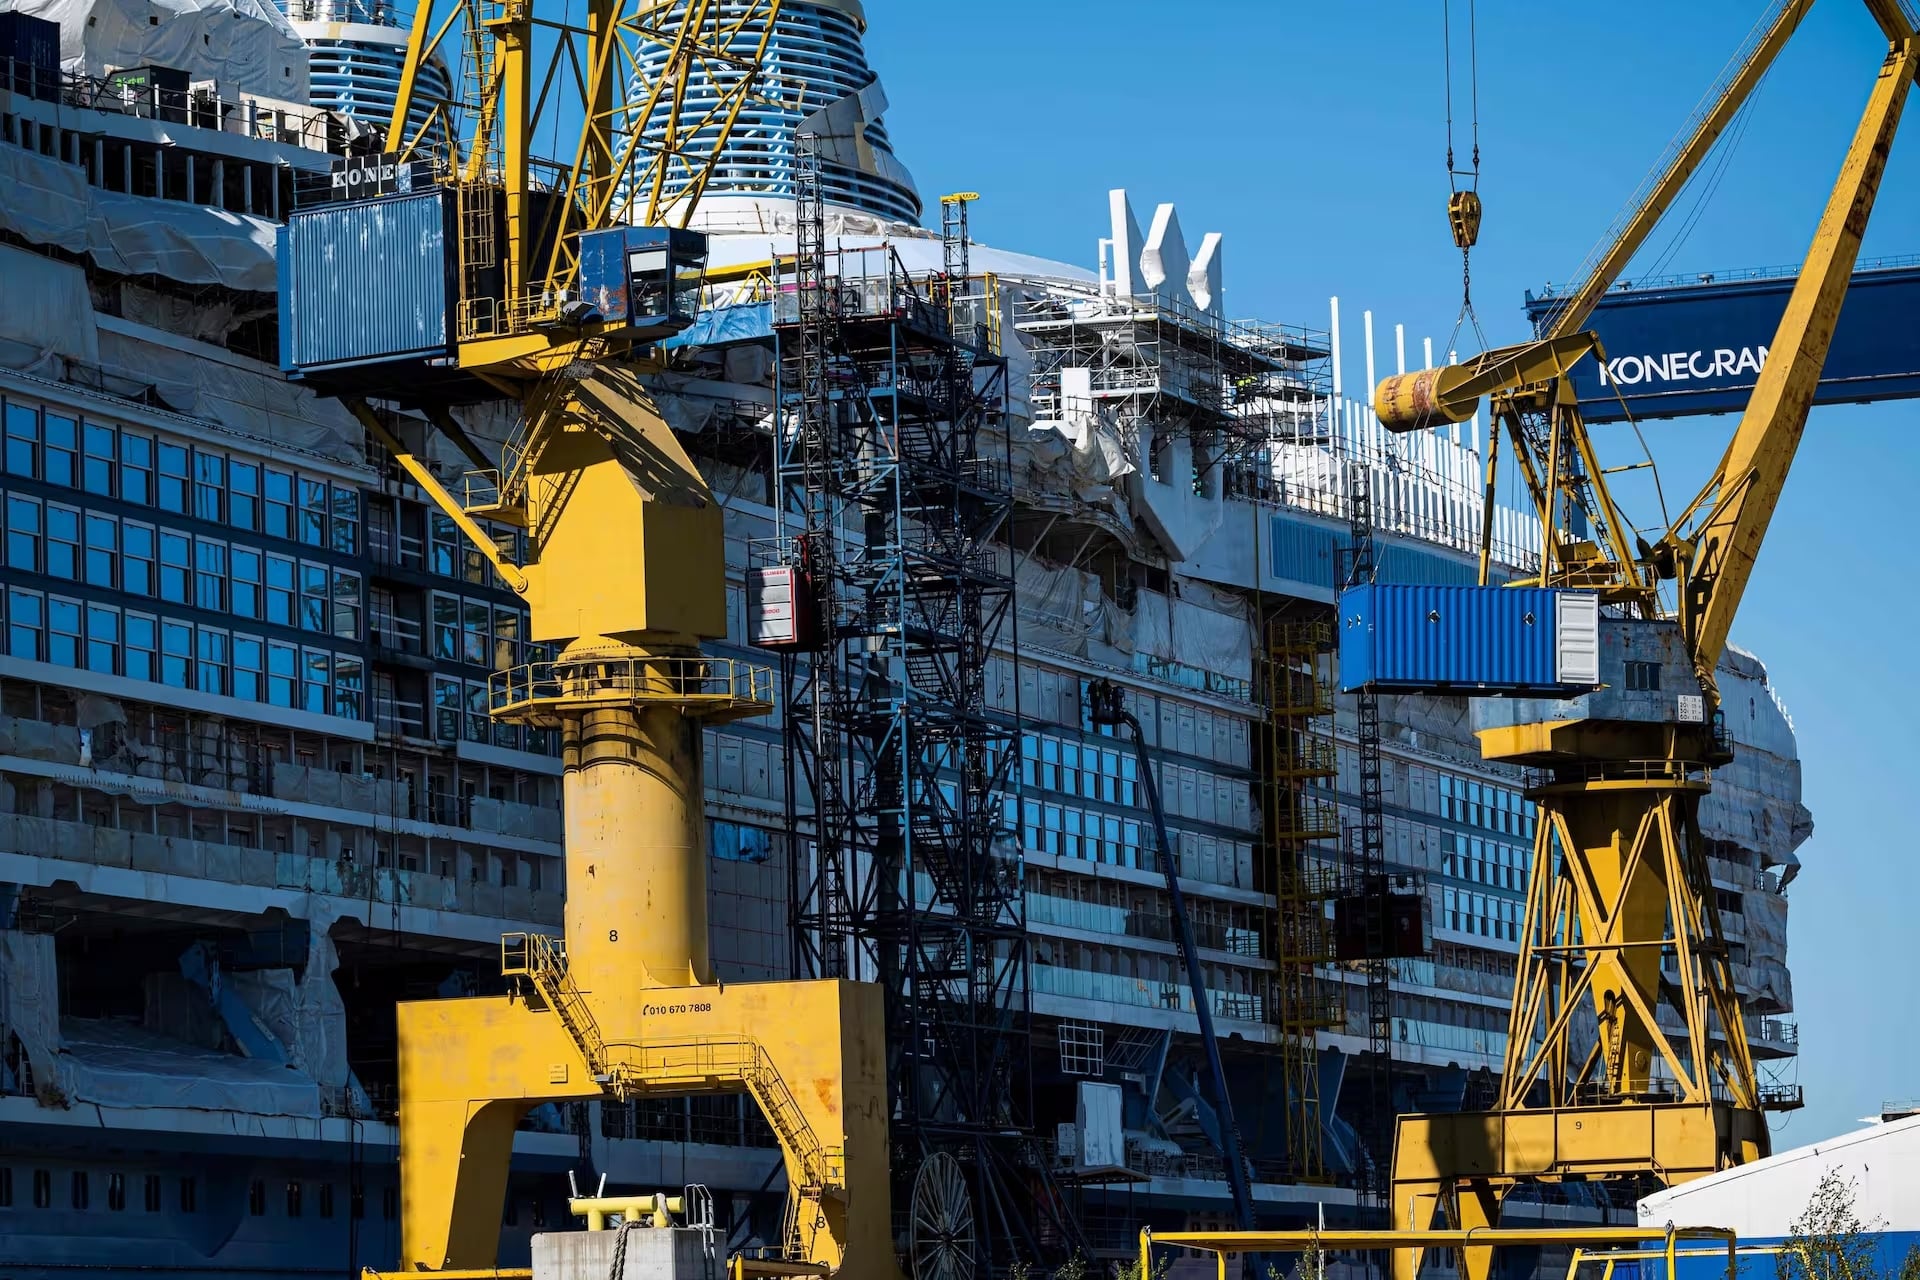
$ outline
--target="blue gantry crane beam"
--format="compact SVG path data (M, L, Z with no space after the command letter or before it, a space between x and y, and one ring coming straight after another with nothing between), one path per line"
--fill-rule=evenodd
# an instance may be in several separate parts
M1708 273L1622 281L1598 299L1585 325L1598 339L1604 358L1580 362L1570 373L1586 423L1741 412L1753 392L1796 282L1797 268ZM1920 311L1920 256L1869 263L1853 273L1814 396L1814 404L1860 403L1920 397L1920 331L1909 319ZM1538 328L1547 324L1565 298L1551 288L1525 297L1527 319Z

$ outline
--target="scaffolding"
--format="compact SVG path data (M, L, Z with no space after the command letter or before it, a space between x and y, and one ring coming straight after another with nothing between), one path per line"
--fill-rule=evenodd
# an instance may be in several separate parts
M1262 659L1262 688L1264 696L1263 825L1275 904L1273 952L1276 966L1274 1011L1283 1077L1289 1178L1300 1183L1326 1180L1317 1036L1340 1025L1344 1017L1337 991L1321 970L1335 959L1326 906L1338 893L1338 811L1327 795L1337 772L1332 722L1333 698L1330 666L1333 641L1332 622L1323 617L1304 621L1277 619L1269 623Z
M1229 320L1158 295L1073 294L1055 290L1017 302L1014 325L1025 337L1032 359L1028 397L1035 422L1066 419L1077 413L1111 418L1130 457L1135 456L1142 426L1148 427L1157 442L1187 436L1208 446L1214 462L1230 473L1254 464L1263 450L1276 441L1306 439L1323 429L1330 390L1327 334L1295 326Z
M1005 365L977 322L993 301L972 280L910 274L890 247L828 247L813 138L798 135L796 260L773 292L781 427L775 438L781 526L775 539L751 549L756 565L796 569L814 634L783 661L788 822L804 852L792 860L793 966L797 977L845 977L881 983L886 1007L896 1238L912 1253L932 1196L936 1230L977 1240L972 1265L995 1275L1061 1241L1060 1221L1043 1229L1053 1197L1030 1133L1028 946L1019 851L1006 832L1015 776L1017 719L986 707L985 662L996 646L1011 652L1012 581L996 548L1013 501L1004 433ZM965 1203L953 1198L955 1162L964 1173ZM965 244L948 244L948 260L965 269ZM964 238L964 217L949 218L950 238Z

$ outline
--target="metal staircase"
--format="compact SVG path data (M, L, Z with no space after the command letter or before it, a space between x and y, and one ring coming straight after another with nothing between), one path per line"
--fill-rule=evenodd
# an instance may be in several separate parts
M751 1038L708 1037L633 1045L606 1046L587 1001L567 973L564 941L546 934L510 933L502 938L502 974L524 979L564 1026L596 1082L618 1101L651 1094L677 1093L739 1081L753 1099L801 1176L791 1186L784 1246L790 1259L808 1257L800 1232L799 1205L842 1194L845 1188L844 1149L822 1143L768 1053Z

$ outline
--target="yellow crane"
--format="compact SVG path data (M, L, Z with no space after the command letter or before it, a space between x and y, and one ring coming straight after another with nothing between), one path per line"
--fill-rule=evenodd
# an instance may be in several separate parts
M1522 1183L1638 1176L1676 1184L1768 1154L1767 1110L1798 1098L1768 1096L1757 1082L1696 818L1713 766L1730 758L1718 725L1715 670L1794 457L1920 53L1913 13L1902 0L1864 0L1889 43L1755 389L1721 461L1697 496L1654 543L1635 537L1617 508L1579 412L1568 373L1579 359L1604 355L1584 324L1806 17L1813 0L1778 0L1584 280L1533 341L1493 350L1463 364L1387 378L1376 391L1375 412L1396 432L1465 420L1490 395L1492 420L1485 483L1490 520L1502 432L1543 529L1541 572L1525 584L1593 590L1615 608L1610 642L1699 685L1694 713L1641 715L1617 689L1592 694L1585 715L1553 703L1500 700L1476 704L1476 726L1485 758L1537 769L1538 823L1499 1099L1492 1111L1399 1118L1391 1190L1396 1227L1424 1229L1441 1208L1459 1229L1496 1223L1502 1198ZM1489 1251L1466 1248L1469 1275L1485 1280ZM1395 1275L1413 1280L1420 1252L1401 1248ZM1661 583L1673 583L1673 607L1662 607ZM1672 1011L1678 1034L1661 1025L1660 1011Z
M684 230L743 103L754 91L780 0L587 0L578 23L539 12L531 0L425 0L416 11L385 154L367 180L389 198L299 212L288 227L289 363L318 388L334 392L529 606L531 638L555 655L493 676L490 711L496 718L555 729L562 741L566 899L563 938L517 933L502 939L502 970L518 984L510 996L402 1003L398 1009L402 1273L491 1270L516 1125L546 1101L722 1093L750 1094L782 1148L789 1204L777 1262L792 1271L894 1276L882 1003L877 985L839 980L721 985L709 965L702 725L771 709L768 670L704 655L700 644L726 634L722 510L655 406L646 382L656 342L693 322L703 281L704 237ZM520 419L503 447L489 450L464 432L453 408L487 398L517 403ZM427 462L423 423L394 407L418 409L480 469L457 497ZM458 62L459 102L416 102L436 57ZM362 300L347 255L368 252L397 295ZM570 122L566 155L541 157L534 141L540 123ZM525 559L509 558L481 520L525 530Z

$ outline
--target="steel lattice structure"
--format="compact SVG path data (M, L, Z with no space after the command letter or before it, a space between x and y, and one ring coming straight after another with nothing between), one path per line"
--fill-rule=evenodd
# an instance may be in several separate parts
M956 338L953 315L979 309L963 274L912 278L891 251L827 247L819 172L809 138L798 139L797 238L792 291L775 304L783 428L777 453L786 525L771 552L803 567L811 584L817 647L785 663L789 823L800 839L791 892L795 975L878 980L885 990L897 1237L906 1242L916 1177L925 1163L945 1153L963 1169L978 1226L975 1265L988 1274L1040 1255L1048 1191L1026 1133L1030 1124L1028 951L1019 850L1010 837L1017 719L986 707L985 663L996 646L1011 651L1012 581L995 542L1012 506L1005 437L986 433L1004 411L1005 365L971 324ZM951 243L948 259L965 271L964 243ZM955 218L948 238L964 241L964 218Z

